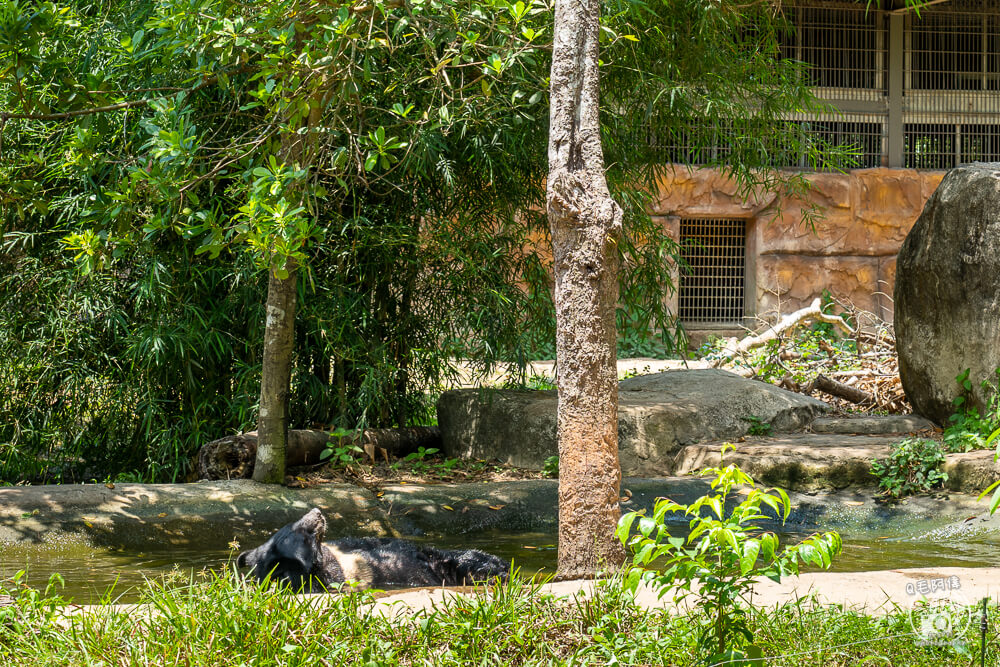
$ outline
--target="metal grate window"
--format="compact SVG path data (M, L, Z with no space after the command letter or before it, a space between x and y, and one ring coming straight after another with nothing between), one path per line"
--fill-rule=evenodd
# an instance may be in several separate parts
M680 224L680 239L682 264L678 289L678 315L681 321L689 323L741 324L744 316L745 271L746 261L746 221L741 219L681 219Z
M782 47L782 56L810 64L809 74L813 87L830 88L883 91L886 84L886 31L883 13L859 3L837 2L819 6L789 6L786 12L796 31Z
M981 0L952 0L946 4L928 7L918 15L908 14L905 31L903 120L904 146L903 167L947 169L961 163L1000 160L1000 9L1000 3Z
M904 129L904 165L908 168L931 169L946 169L956 164L956 138L955 127L951 125L935 124L905 124Z
M1000 90L1000 57L998 35L1000 20L996 7L989 7L986 3L954 2L945 7L936 9L930 8L919 17L911 14L908 27L910 64L909 71L909 87L913 89L938 90Z
M904 166L908 168L929 169L948 169L958 164L980 161L996 161L1000 155L1000 124L928 124L905 124L904 129Z
M875 116L862 114L831 114L816 119L793 121L803 135L803 145L809 145L810 139L830 146L841 147L851 152L846 165L849 168L869 168L881 166L885 133L885 124L878 121ZM796 161L786 159L773 165L777 167L795 167L824 170L828 165L811 163L807 154L803 152Z
M1000 161L1000 0L951 0L929 3L918 12L896 4L852 2L837 0L789 0L782 6L793 32L785 37L781 56L810 64L809 75L816 95L830 104L831 111L817 114L789 114L785 119L788 135L806 146L799 151L792 141L762 147L772 167L824 170L831 167L810 158L809 137L815 137L834 145L851 146L859 156L845 165L851 168L894 167L945 169L970 161ZM746 140L745 133L733 133L723 126L704 131L694 122L692 131L658 139L666 161L696 165L725 158L727 147Z

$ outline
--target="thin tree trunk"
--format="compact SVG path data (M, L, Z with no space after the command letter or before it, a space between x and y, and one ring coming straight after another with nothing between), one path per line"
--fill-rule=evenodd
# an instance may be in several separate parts
M620 466L618 459L617 424L618 395L617 390L615 311L618 297L618 265L617 242L621 234L622 210L611 197L605 180L598 111L599 97L598 50L600 3L596 0L556 0L550 105L549 172L547 184L547 209L553 245L558 364L559 520L558 570L560 578L591 576L601 567L616 567L624 560L624 550L613 534L619 517Z
M267 483L284 483L287 442L288 418L288 401L294 340L294 326L297 292L297 268L293 259L286 262L287 278L280 278L270 269L267 295L261 389L259 401L258 436L258 446L253 475L255 481Z
M284 482L287 443L289 394L294 344L294 326L297 296L297 275L298 265L295 259L288 257L283 264L288 276L281 279L275 272L275 266L270 266L266 308L266 322L262 363L262 374L258 421L258 446L253 475L254 481L279 484ZM316 136L308 133L287 133L282 140L281 160L291 164L306 165L310 164ZM306 127L315 127L321 118L322 100L318 97L318 103L312 106L305 122Z

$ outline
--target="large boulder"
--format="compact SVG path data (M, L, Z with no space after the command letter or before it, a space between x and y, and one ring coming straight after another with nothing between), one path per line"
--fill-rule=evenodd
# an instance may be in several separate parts
M623 475L664 475L671 473L675 455L683 446L701 441L736 438L748 432L753 417L770 424L775 431L799 430L830 407L823 402L758 381L749 380L723 370L702 369L669 371L626 379L619 383L619 454ZM445 392L437 403L443 450L448 455L500 460L521 467L541 469L546 458L557 454L556 425L557 396L554 391L485 390L462 389Z
M951 170L928 201L923 212L902 245L898 257L894 297L894 318L900 375L904 391L917 413L944 425L953 411L953 400L961 390L955 378L968 367L972 384L971 403L982 411L988 404L987 392L980 387L981 381L995 378L994 370L1000 367L1000 163L977 163Z

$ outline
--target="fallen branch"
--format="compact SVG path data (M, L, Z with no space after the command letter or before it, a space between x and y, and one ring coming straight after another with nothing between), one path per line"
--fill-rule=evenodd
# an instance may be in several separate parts
M809 384L805 393L810 393L815 389L860 405L871 405L875 403L875 398L872 394L846 384L831 379L824 375L820 374Z
M746 338L738 342L732 341L720 352L720 356L714 361L713 366L718 367L735 357L778 338L785 333L808 321L820 321L829 323L839 327L848 335L854 335L856 331L845 322L843 318L822 312L820 299L816 298L807 308L801 309L783 317L776 323L768 327L765 331L758 335Z

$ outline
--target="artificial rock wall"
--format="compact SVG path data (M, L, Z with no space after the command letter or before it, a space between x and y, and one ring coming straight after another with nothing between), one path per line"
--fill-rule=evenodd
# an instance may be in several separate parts
M770 193L746 199L739 197L735 183L717 171L675 166L662 181L651 211L677 238L680 218L743 218L747 220L747 288L751 310L761 317L773 318L777 312L786 313L807 305L827 288L835 297L892 321L892 299L897 251L929 198L943 178L944 172L878 168L853 171L841 174L825 173L806 174L812 186L801 199L781 199ZM802 222L802 210L813 203L820 208L815 231ZM676 313L676 294L672 306Z

